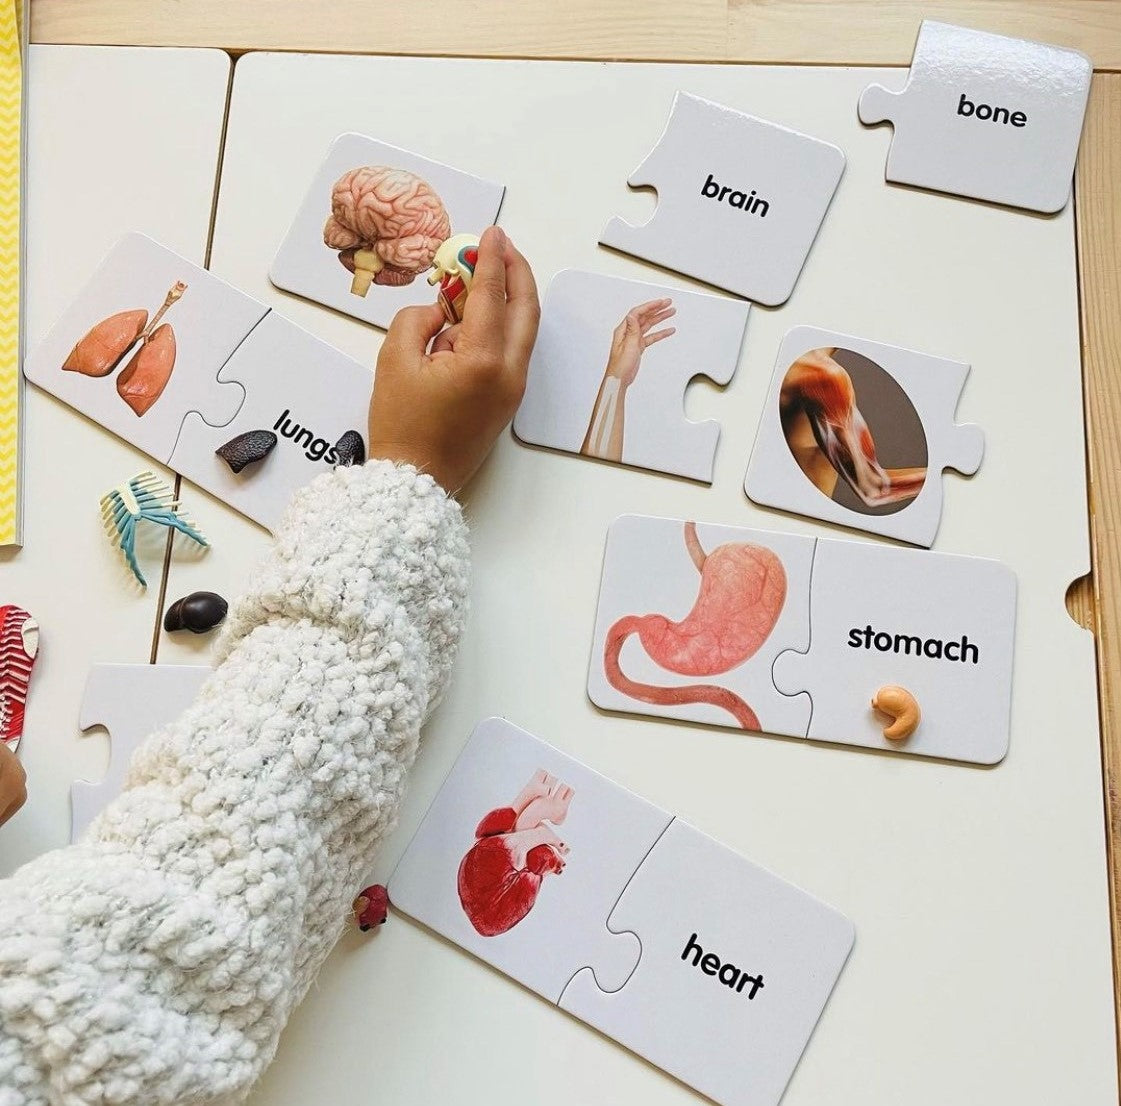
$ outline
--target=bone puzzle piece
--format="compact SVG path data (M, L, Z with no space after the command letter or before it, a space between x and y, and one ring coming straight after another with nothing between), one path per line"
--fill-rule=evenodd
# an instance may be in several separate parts
M624 988L611 994L599 989L588 971L577 974L561 997L560 1006L717 1102L730 1106L777 1106L854 944L854 925L839 912L738 855L681 820L674 820L628 883L608 924L635 931L643 946L638 968Z
M949 467L969 476L981 466L985 439L977 426L954 424L955 412L970 366L921 353L812 327L796 327L782 341L745 483L746 495L755 502L925 546L933 544L942 514L941 471Z
M329 149L269 270L270 281L278 287L385 329L400 307L436 302L436 293L424 277L441 243L456 234L479 234L497 219L506 186L354 132L339 135Z
M814 538L626 514L614 522L608 532L588 681L588 696L600 708L723 726L805 736L811 719L808 696L779 694L770 675L774 659L785 650L808 648L810 641L810 590L815 542Z
M389 881L390 898L396 907L554 1003L568 982L581 968L592 967L600 984L611 991L624 985L638 962L641 947L633 935L609 930L607 920L624 885L671 820L670 815L501 718L490 718L478 724Z
M162 463L168 462L187 411L200 411L215 426L232 420L244 398L241 388L220 383L217 374L228 358L269 310L204 270L141 234L128 234L115 245L91 279L41 343L25 361L25 377Z
M72 824L71 843L77 841L97 814L121 792L133 753L147 737L179 716L194 700L211 669L201 666L130 664L94 664L88 676L78 724L83 731L101 725L110 733L110 757L105 776L97 783L77 781L71 787Z
M811 638L808 652L782 654L774 665L775 686L788 693L807 691L814 704L808 737L830 742L982 764L996 764L1008 753L1017 589L1015 574L999 561L843 541L819 540L810 601ZM916 731L904 741L892 741L882 733L891 720L871 706L872 697L885 685L897 685L910 693L922 714Z
M1046 213L1059 212L1068 201L1093 68L1089 59L1077 51L926 20L922 21L906 86L898 92L874 83L866 88L859 99L859 117L865 125L890 121L895 129L887 161L886 180Z
M514 421L514 432L523 442L711 482L720 427L715 421L693 422L684 418L684 392L692 378L702 374L720 386L729 383L736 370L750 305L717 296L576 270L564 270L554 277L545 296L540 329L530 365L526 393Z
M270 530L276 526L293 492L340 461L334 447L345 432L354 431L365 439L364 413L368 406L373 379L370 370L276 313L270 313L254 330L220 371L219 380L238 383L246 399L233 421L221 427L211 426L199 413L188 414L169 462L173 469ZM216 450L242 433L263 430L276 434L278 444L264 457L236 474Z
M763 304L779 305L789 298L842 175L846 157L840 147L679 90L659 143L627 181L631 187L653 186L659 195L655 214L645 225L635 227L616 217L609 222L600 236L600 243Z

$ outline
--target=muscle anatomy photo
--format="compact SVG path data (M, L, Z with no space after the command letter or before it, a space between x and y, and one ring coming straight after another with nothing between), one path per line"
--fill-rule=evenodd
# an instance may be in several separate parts
M857 354L837 348L819 348L805 353L788 368L779 395L780 420L786 441L803 474L825 495L861 513L890 513L902 509L920 493L926 478L926 443L921 423L904 391L883 369ZM884 459L889 452L913 462L887 468Z
M545 875L563 873L569 849L553 829L565 821L574 790L541 769L534 774L511 805L495 809L484 816L475 831L476 841L460 863L457 880L460 903L473 926L482 936L491 937L505 933L524 919L534 907Z
M622 460L625 428L625 408L627 391L637 378L643 354L653 345L672 336L676 332L674 327L654 328L676 315L671 298L662 298L641 304L631 309L613 331L607 364L597 393L588 427L580 451L584 455L618 462Z
M698 538L694 522L685 523L684 543L700 576L699 592L692 608L679 622L660 614L629 615L617 620L607 633L604 650L605 675L612 686L631 698L657 705L708 703L729 712L745 731L763 728L753 708L729 689L715 684L689 684L677 686L656 686L634 681L623 673L619 658L629 636L636 633L646 653L661 667L676 674L694 677L714 677L730 671L754 656L772 633L784 606L787 592L786 572L779 557L771 549L745 542L729 542L706 554Z
M350 169L334 183L330 199L331 211L323 230L324 245L338 252L340 263L352 274L351 293L364 298L372 284L403 287L431 267L438 247L451 235L450 219L442 199L424 179L405 170L380 166L367 166Z

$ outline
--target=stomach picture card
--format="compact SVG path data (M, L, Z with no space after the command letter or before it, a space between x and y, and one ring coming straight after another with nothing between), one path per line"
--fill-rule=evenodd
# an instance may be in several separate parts
M504 186L358 133L345 133L333 142L270 268L268 277L275 286L385 329L403 306L431 303L437 298L427 278L441 244L459 234L479 235L497 219L505 191Z
M144 236L131 233L112 249L90 282L25 362L24 372L30 380L263 526L275 527L291 494L330 466L346 461L336 447L344 435L365 445L365 416L372 387L372 372L253 299ZM240 454L230 448L247 441L258 443L255 451Z
M859 97L859 118L868 125L891 121L894 131L886 168L886 180L1050 214L1062 210L1068 201L1091 80L1092 62L1077 51L926 20L921 23L905 88L892 91L879 84L869 85Z
M970 476L981 466L985 439L977 426L955 424L954 417L970 366L934 356L804 325L790 330L783 339L745 482L745 492L753 502L929 547L937 535L942 509L942 469L951 468Z
M607 223L599 243L766 305L776 306L788 300L840 180L845 164L845 153L835 145L678 90L665 129L656 146L627 182L633 188L648 186L657 190L657 209L648 223L635 227L616 217Z
M544 298L540 328L530 365L525 396L512 424L516 436L524 442L711 483L720 427L715 421L692 422L684 416L684 394L691 380L702 375L720 385L728 384L736 372L750 305L728 298L576 270L563 270L552 279Z
M588 678L588 696L598 708L981 764L999 763L1008 750L1017 584L1009 568L993 560L628 514L614 521L608 533Z
M478 724L388 883L392 905L725 1106L776 1106L852 949L853 924L832 908L734 853L699 831L503 719L489 718Z

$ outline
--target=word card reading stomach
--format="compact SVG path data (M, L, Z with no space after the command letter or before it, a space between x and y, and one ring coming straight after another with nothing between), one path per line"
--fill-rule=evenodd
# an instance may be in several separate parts
M779 1101L852 948L854 926L835 910L503 719L489 718L478 724L389 882L391 901L401 910L725 1106L774 1106Z
M622 516L608 533L588 684L589 698L601 708L984 764L999 763L1008 750L1017 584L1012 570L993 560L644 516Z

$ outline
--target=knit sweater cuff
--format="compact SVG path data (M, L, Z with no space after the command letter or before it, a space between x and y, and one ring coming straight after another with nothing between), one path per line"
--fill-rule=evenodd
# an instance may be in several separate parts
M406 628L428 661L429 704L442 692L453 660L466 613L469 572L467 530L460 507L428 474L386 461L371 461L362 466L341 467L318 477L294 496L277 531L275 544L254 578L254 587L233 605L216 652L222 661L248 632L278 616L328 625L347 640L360 645L394 639Z

